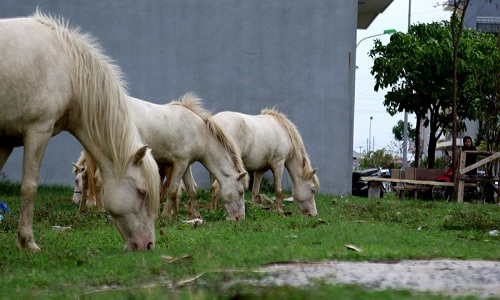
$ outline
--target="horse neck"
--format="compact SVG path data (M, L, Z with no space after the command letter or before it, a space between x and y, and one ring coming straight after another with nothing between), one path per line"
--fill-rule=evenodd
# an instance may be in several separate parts
M236 177L240 173L236 166L229 150L224 147L216 138L211 135L207 144L207 150L201 162L214 177L220 182L225 178L229 176L233 176Z
M78 139L90 156L87 156L93 158L95 164L100 171L102 175L108 178L112 178L114 170L114 162L112 154L106 147L102 147L92 141L91 137L87 134L85 129L82 129L71 132Z
M241 158L241 154L235 142L226 131L213 120L209 115L204 116L205 127L208 132L205 136L207 137L206 145L207 151L204 151L205 155L204 159L203 159L205 167L217 178L219 182L225 177L230 176L238 176L239 173L245 172Z
M292 152L289 157L285 162L285 166L287 170L292 181L293 186L295 187L302 180L305 166L304 165L304 157L302 156L300 151L292 150Z

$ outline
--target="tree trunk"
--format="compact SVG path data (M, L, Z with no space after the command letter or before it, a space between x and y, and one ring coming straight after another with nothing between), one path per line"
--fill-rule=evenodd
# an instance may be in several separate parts
M459 178L457 170L458 170L458 152L456 148L457 128L457 71L458 51L460 40L463 30L464 20L470 0L465 0L462 4L462 13L460 17L458 33L455 26L457 19L453 16L456 16L459 8L461 1L455 0L454 4L454 8L452 20L451 25L453 44L453 85L452 89L453 93L453 102L452 109L453 117L452 148L452 156L454 164L453 179L454 183L453 200L458 202L458 188Z
M421 119L420 115L416 114L416 122L415 141L414 139L415 147L415 155L414 153L415 161L415 168L418 168L420 164L420 151L421 153L420 144L420 127Z
M431 130L428 146L428 167L429 169L433 169L435 166L435 158L436 146L438 138L437 136L436 138L436 133Z

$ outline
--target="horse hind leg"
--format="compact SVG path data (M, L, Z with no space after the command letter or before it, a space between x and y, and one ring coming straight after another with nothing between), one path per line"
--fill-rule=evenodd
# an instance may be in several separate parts
M284 214L283 207L283 199L282 188L281 184L283 175L284 165L280 165L276 166L273 166L272 169L274 179L276 203L276 209L279 214Z
M264 173L264 172L257 171L252 174L254 174L254 178L253 183L251 195L251 201L250 199L251 204L262 204L262 198L259 193L260 191L260 187L263 179Z
M47 130L45 125L44 130L38 131L37 128L28 130L24 138L24 147L21 192L21 209L18 226L18 235L16 243L19 250L28 250L32 252L38 252L40 249L35 241L33 230L34 214L34 204L37 192L40 171L42 160L53 130Z
M197 194L196 193L197 186L192 174L190 165L183 176L184 183L186 187L188 193L189 201L189 207L188 211L192 218L200 218L201 216L198 210Z

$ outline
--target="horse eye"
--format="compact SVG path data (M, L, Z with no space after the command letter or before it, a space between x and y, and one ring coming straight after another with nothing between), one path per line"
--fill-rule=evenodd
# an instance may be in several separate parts
M146 197L146 191L142 189L137 189L137 193L140 199L141 198L143 201Z

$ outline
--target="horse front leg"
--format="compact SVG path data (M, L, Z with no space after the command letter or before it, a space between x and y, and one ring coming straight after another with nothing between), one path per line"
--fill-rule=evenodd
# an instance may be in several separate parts
M191 216L193 218L200 218L201 216L197 208L198 208L197 196L196 192L197 186L192 174L191 167L189 166L183 176L184 183L186 187L188 193L189 201L189 207L188 212Z
M284 165L278 164L279 165L272 166L272 170L274 179L276 203L276 209L279 214L284 214L283 207L283 201L282 188L281 184L283 175Z
M40 247L36 244L33 230L34 212L34 204L37 192L40 169L45 151L52 132L51 130L46 130L46 125L44 130L39 133L36 129L28 131L24 137L24 147L21 192L21 209L18 226L18 235L16 243L19 250L27 250L33 252L40 252Z
M210 178L211 186L210 184L211 196L211 204L210 208L211 212L215 212L217 210L219 194L220 192L220 186L218 183L218 182L215 177L211 174L210 173Z
M178 165L174 165L172 169L172 173L169 186L167 190L167 198L166 203L161 215L164 216L172 216L178 214L178 208L180 199L178 197L178 190L180 186L180 182L182 177L181 169Z
M160 168L160 182L162 182L165 180L161 188L160 197L160 201L165 195L167 190L170 185L172 174L173 169L174 168L165 166L165 167Z
M254 178L251 195L251 201L250 199L251 204L262 204L262 197L259 195L261 183L265 172L257 171L252 174L254 174Z

